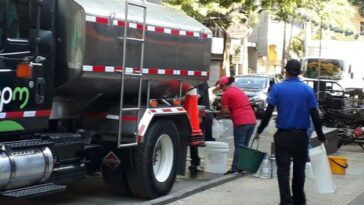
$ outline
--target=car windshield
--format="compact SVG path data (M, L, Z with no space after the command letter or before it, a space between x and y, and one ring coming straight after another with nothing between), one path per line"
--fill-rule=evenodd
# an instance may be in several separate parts
M318 75L319 59L308 59L304 61L303 66L303 72L304 70L303 76L309 78L317 78L319 77L325 79L334 79L339 80L337 79L342 79L342 77L344 69L344 63L342 60L334 59L321 59L320 62L321 63L320 68L320 72Z
M4 24L5 20L5 0L0 0L0 50L3 46L4 42L4 30L5 22Z
M261 90L266 88L267 86L267 84L268 78L264 77L254 76L244 76L242 77L236 77L236 79L234 85L235 85L240 88L245 89L257 89Z

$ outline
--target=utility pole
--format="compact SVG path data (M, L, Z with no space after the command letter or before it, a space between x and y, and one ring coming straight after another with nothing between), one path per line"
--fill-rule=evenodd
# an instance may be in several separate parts
M284 20L284 24L283 43L282 54L281 69L281 74L284 75L284 69L286 58L286 23Z
M321 62L321 58L322 52L321 54L322 46L322 16L320 16L320 31L319 48L319 55L317 72L318 82L318 89L317 98L318 102L320 100L319 98L320 86L321 82L320 84L320 78Z

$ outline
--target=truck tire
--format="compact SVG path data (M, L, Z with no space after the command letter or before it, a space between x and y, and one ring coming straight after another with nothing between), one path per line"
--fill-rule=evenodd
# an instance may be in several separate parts
M101 170L102 176L107 188L112 194L122 196L130 196L131 192L126 179L126 172L120 166L114 169L112 169L103 163L102 162Z
M178 155L179 143L179 138L176 126L173 122L165 120L161 120L152 124L152 125L144 137L145 142L134 149L134 169L127 171L127 178L130 189L134 196L149 199L155 198L169 193L176 179Z

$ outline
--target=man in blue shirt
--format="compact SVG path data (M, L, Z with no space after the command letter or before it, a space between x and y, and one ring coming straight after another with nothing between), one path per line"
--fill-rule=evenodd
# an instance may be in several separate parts
M277 131L274 136L278 181L280 193L280 205L306 205L306 199L304 191L305 173L305 165L308 158L308 141L307 130L310 126L310 116L311 116L319 141L325 142L325 137L322 131L319 115L317 107L317 103L313 89L298 79L301 69L301 65L299 61L295 60L289 60L285 66L286 74L286 80L273 86L267 99L268 107L258 128L255 138L259 139L260 134L268 124L275 106L277 109L278 114L277 123ZM293 162L292 196L289 184L289 177L291 158Z

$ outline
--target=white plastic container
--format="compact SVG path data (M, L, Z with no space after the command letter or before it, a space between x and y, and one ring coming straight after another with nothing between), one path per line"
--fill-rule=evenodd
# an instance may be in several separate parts
M228 143L223 142L209 141L207 142L206 143L206 151L205 168L205 172L216 173L225 173L227 170L227 156L229 148Z
M306 177L311 178L309 179L314 179L314 175L311 162L307 162L306 165L305 169L305 173Z
M222 120L219 120L213 119L212 130L212 134L213 138L218 139L223 136L224 136L224 134L227 129Z
M309 150L310 161L311 161L313 173L319 193L322 194L331 193L335 193L336 189L333 179L331 171L326 153L325 147L322 145L317 147L316 147Z
M272 169L271 168L271 164L269 160L269 158L266 154L261 164L260 177L260 178L267 179L271 177L271 173Z

